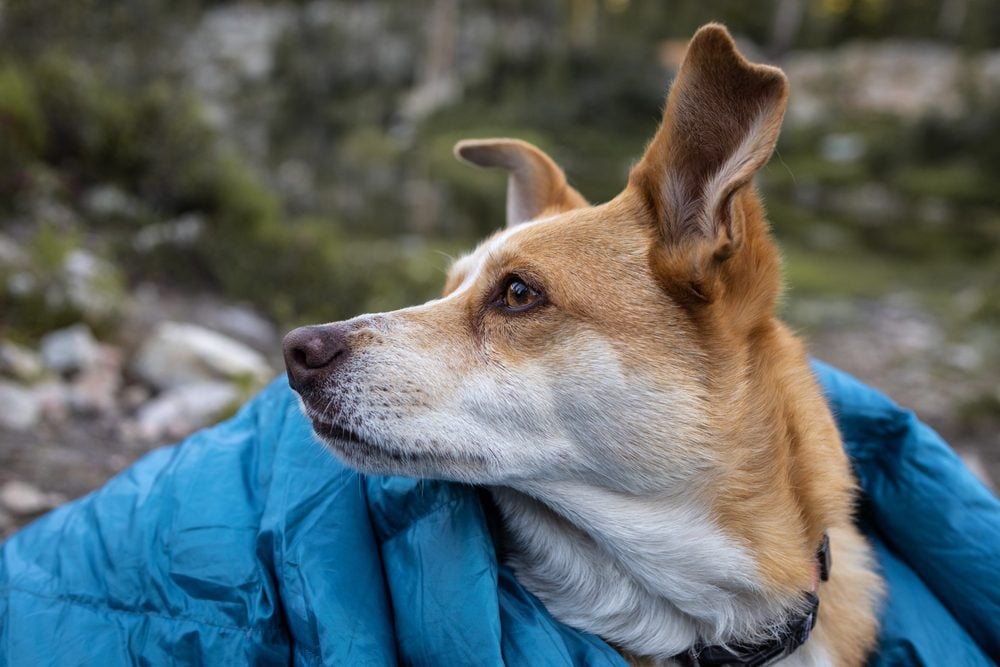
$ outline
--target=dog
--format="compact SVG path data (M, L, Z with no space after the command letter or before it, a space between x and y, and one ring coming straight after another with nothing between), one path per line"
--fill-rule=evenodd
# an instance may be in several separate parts
M348 465L367 473L453 480L488 488L502 518L504 549L518 579L559 621L604 638L634 664L728 664L861 665L875 644L880 586L868 545L851 521L856 487L837 429L808 364L804 346L774 315L781 288L779 256L752 180L774 151L787 101L788 83L779 69L746 61L723 26L710 23L695 34L669 93L661 124L619 196L592 207L546 154L528 143L508 138L462 141L456 155L475 165L508 170L507 227L452 264L442 296L423 305L293 330L282 343L289 377L319 438Z

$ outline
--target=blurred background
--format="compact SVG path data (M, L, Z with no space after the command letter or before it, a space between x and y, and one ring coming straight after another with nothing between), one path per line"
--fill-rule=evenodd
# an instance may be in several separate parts
M782 315L810 341L812 352L888 392L942 432L981 477L1000 479L1000 4L995 0L494 0L243 2L200 0L2 0L0 4L0 537L47 509L89 490L145 452L226 416L280 369L280 334L294 326L422 302L438 293L450 258L503 224L505 176L459 165L450 154L455 140L507 134L533 141L555 156L581 193L598 203L616 195L657 124L666 91L692 31L710 19L727 23L750 58L783 66L792 83L791 101L777 155L758 179L785 256L789 288Z

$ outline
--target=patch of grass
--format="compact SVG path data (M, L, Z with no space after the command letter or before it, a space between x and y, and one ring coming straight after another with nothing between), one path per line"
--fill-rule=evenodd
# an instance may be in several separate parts
M872 297L887 293L897 286L900 277L897 269L880 260L875 256L850 252L824 253L786 245L783 248L784 267L787 284L792 295Z
M952 205L962 206L990 204L998 197L992 188L983 186L980 168L969 162L951 162L953 163L931 165L925 164L908 165L900 168L892 177L890 182L894 189L905 197L936 197L947 201Z

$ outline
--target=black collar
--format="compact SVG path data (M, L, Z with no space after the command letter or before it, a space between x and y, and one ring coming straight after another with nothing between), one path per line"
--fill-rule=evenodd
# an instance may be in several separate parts
M819 600L816 594L818 582L812 591L804 592L804 612L796 618L791 619L775 637L759 643L746 645L735 644L730 646L697 644L686 651L673 657L674 661L685 667L735 666L758 667L771 664L789 655L806 642L817 619ZM817 578L822 581L828 580L831 566L831 559L828 535L824 533L816 556Z

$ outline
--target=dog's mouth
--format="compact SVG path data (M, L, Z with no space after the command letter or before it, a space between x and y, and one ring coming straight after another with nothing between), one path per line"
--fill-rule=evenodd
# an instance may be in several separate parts
M314 418L312 421L314 431L324 439L330 441L334 440L348 443L354 445L372 446L370 442L366 440L356 432L348 428L335 424L319 420Z
M398 463L399 456L387 450L377 442L366 438L357 432L345 426L313 417L311 420L314 432L321 442L354 467L376 471L370 467L376 462L389 460Z
M310 419L314 433L331 446L335 444L358 446L370 448L375 444L356 431L338 422L344 417L337 408L332 416L329 412L319 410L316 406L319 404L319 397L311 393L300 393L302 406L305 415ZM331 407L327 404L327 408Z
M398 461L406 457L388 447L383 443L367 438L351 428L316 417L311 417L312 425L314 431L326 445L347 456L354 458L360 454L368 458L372 457L387 458Z
M437 450L404 446L399 443L391 443L367 438L351 428L315 417L310 416L314 432L329 447L351 465L378 474L397 474L436 477L459 463L484 469L491 462L482 454L468 454L447 453Z
M356 466L363 468L369 468L374 465L373 472L403 473L411 472L410 468L437 457L419 452L404 452L367 439L352 429L336 424L313 419L313 429L324 443Z

